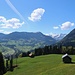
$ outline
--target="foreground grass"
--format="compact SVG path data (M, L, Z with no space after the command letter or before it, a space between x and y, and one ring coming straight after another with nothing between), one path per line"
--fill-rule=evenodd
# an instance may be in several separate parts
M13 70L15 71L11 72L8 72L4 75L75 75L75 64L74 63L72 64L65 64L63 63L61 58L62 56L63 55L58 55L52 54L50 55L40 56L33 58L26 57L24 58L19 58L18 61L18 67ZM75 60L75 56L73 55L71 56L73 60L72 59L73 63Z

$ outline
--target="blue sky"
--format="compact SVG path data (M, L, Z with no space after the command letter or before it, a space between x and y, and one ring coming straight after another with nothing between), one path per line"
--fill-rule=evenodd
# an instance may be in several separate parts
M45 34L49 34L56 33L56 34L65 33L67 34L68 33L73 29L75 28L75 0L1 0L0 3L0 33L7 33L5 34L10 33L15 31L24 32L41 32Z

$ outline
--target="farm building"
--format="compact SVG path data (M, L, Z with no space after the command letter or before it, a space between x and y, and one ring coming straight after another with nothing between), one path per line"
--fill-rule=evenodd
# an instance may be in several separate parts
M34 54L31 52L29 55L29 57L34 58Z
M66 54L62 56L62 59L64 63L71 63L72 62L72 58L67 54Z

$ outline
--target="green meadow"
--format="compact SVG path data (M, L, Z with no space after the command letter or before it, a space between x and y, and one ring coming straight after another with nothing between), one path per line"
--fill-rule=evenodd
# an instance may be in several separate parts
M75 62L74 64L75 60L75 55L70 55L72 58L72 62L74 63L68 64L64 64L62 61L62 55L52 54L49 55L37 56L34 58L27 57L19 58L17 60L18 67L13 70L15 71L11 72L9 71L4 75L75 75ZM14 60L14 64L16 64L16 60Z

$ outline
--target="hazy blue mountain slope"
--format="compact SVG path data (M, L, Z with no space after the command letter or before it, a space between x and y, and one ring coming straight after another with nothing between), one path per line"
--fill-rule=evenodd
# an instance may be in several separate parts
M1 46L6 47L7 47L14 50L14 51L18 50L16 51L27 51L32 50L39 47L44 47L46 45L50 45L56 43L56 40L49 36L47 36L45 35L40 32L32 33L34 32L12 32L14 33L6 34L7 35L3 34L1 40L0 38L0 42ZM0 36L1 38L1 34Z

